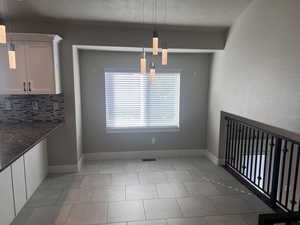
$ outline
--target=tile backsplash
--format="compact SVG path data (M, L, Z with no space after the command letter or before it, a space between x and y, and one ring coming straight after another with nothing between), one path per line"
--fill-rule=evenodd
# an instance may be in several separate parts
M59 122L64 120L64 97L63 93L58 95L0 95L0 122Z

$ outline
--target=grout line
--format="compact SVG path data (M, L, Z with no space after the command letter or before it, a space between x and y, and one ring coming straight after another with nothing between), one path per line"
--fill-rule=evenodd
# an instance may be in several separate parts
M143 207L144 211L144 219L147 220L146 212L145 205L145 200L142 200Z
M127 193L126 195L127 191L127 185L126 183L124 188L125 194L125 202L127 199Z
M179 203L177 198L175 199L180 211L181 215L181 217L185 217L184 214L183 210L180 204Z

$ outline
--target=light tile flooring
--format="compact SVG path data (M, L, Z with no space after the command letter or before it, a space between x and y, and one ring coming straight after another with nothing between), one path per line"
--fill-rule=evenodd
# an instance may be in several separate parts
M251 193L222 168L214 165L205 158L168 158L150 162L143 162L139 160L87 161L83 166L82 171L77 174L51 175L44 181L14 221L12 225L100 225L104 224L127 225L230 225L257 225L258 214L273 212L267 206Z

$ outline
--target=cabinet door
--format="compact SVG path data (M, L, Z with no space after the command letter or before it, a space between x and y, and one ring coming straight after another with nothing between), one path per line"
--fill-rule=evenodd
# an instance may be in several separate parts
M0 224L3 225L8 225L11 223L15 216L14 205L13 196L12 181L11 170L11 166L0 173Z
M12 169L13 189L15 203L15 207L16 213L17 215L25 204L27 199L26 196L26 186L25 177L24 162L24 158L22 157L20 158L11 165Z
M14 42L16 51L16 69L9 69L8 58L8 51L6 47L1 46L0 55L0 59L1 63L0 68L2 74L1 75L1 87L2 85L1 92L3 94L26 94L26 80L27 82L26 72L25 45L24 43L20 42Z
M46 139L38 144L30 150L24 155L25 163L26 184L27 194L27 198L29 199L47 175L47 169L48 165L47 158L47 144Z
M27 68L28 80L29 89L28 94L55 94L55 78L54 74L53 55L53 49L51 43L45 42L33 42L28 44L26 50Z

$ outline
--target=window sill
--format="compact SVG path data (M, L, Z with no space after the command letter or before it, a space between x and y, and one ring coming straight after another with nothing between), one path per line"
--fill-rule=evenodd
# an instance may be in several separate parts
M158 128L106 128L106 133L110 134L111 133L153 133L170 132L179 132L180 130L180 128L178 127L160 127Z

